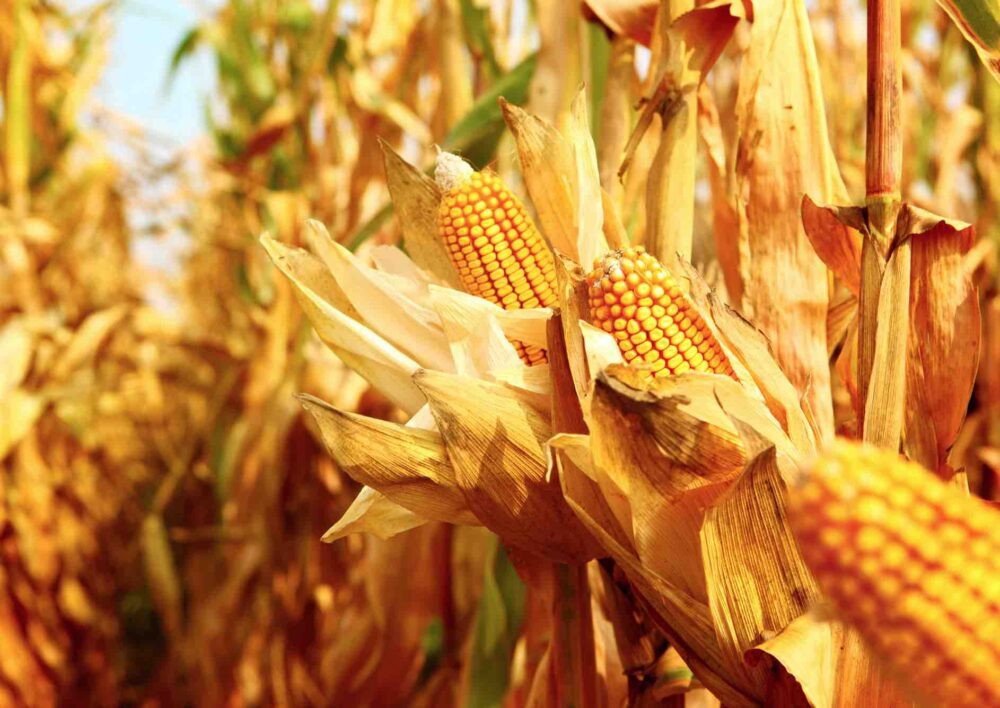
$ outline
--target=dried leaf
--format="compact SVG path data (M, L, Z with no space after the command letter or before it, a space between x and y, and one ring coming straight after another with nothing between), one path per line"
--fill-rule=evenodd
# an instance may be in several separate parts
M596 153L588 121L586 94L580 89L573 101L566 137L572 151L574 160L574 198L576 205L576 219L577 231L575 255L580 263L587 265L610 250L603 231L605 218Z
M585 6L598 17L600 21L616 34L628 36L641 44L649 46L660 3L658 0L586 0Z
M898 449L905 411L906 363L909 328L909 307L911 251L908 243L903 243L892 252L886 264L879 293L876 336L873 365L865 402L864 423L864 440L881 447Z
M525 184L538 217L541 232L557 252L578 260L577 245L578 234L574 184L577 178L573 147L552 125L501 99L501 105L505 120L516 142Z
M935 445L932 454L910 455L934 471L944 464L947 453L956 439L965 416L978 368L981 334L979 302L976 290L963 264L963 256L971 248L974 236L971 226L940 220L929 229L911 236L911 269L909 367L907 382L908 397L919 394L919 400L910 401L907 408L907 437L912 437L918 427L929 426Z
M469 511L458 487L439 434L428 430L421 430L335 409L316 399L303 396L302 405L313 417L319 427L325 447L341 469L356 481L374 489L391 501L427 519L459 524L478 525L478 521Z
M25 325L24 318L16 317L9 320L0 330L0 362L4 363L0 371L0 396L6 395L16 387L20 385L27 374L32 360L34 337Z
M0 396L0 461L4 458L22 439L30 431L45 408L45 400L41 396L27 392L21 389L16 388Z
M115 327L119 325L129 312L128 305L116 305L88 316L75 331L72 338L48 374L52 381L61 381L82 366L95 355L99 348Z
M369 487L364 487L341 518L321 537L324 542L331 543L350 534L359 533L367 533L381 539L388 539L427 523L429 519L424 518L396 504L383 495Z
M824 265L811 249L802 226L800 210L801 195L808 193L825 202L842 203L846 194L828 140L826 118L812 36L804 0L758 0L755 4L749 47L742 61L736 109L738 124L735 186L741 238L740 261L744 294L742 311L769 337L780 365L811 410L822 439L833 435L832 405L826 342L827 280Z
M768 447L751 460L743 474L720 502L707 513L701 533L706 579L713 618L722 648L734 667L742 663L744 654L762 640L779 632L806 610L820 594L801 557L787 522L784 506L785 487L774 447ZM767 673L758 671L749 675L761 697L770 678ZM800 682L817 680L812 676L796 677ZM811 671L818 672L824 669L819 663Z
M460 487L465 494L469 506L483 524L498 534L505 542L562 562L583 562L598 554L596 543L580 525L564 502L557 482L547 479L544 445L551 432L547 421L508 388L464 377L423 370L414 378L427 398L442 435Z
M867 232L867 222L863 207L834 207L815 204L806 194L802 200L802 219L805 232L818 256L851 291L856 296L860 294L861 283L860 279L862 240L861 232Z

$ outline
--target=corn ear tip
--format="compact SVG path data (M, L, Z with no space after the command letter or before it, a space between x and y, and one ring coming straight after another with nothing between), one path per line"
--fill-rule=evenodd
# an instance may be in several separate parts
M445 151L439 151L436 159L434 175L435 181L444 192L448 192L465 182L475 171L469 163L459 156Z

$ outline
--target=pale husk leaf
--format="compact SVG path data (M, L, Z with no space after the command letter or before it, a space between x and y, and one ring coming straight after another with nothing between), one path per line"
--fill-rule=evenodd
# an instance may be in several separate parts
M603 227L605 218L596 151L589 127L587 99L585 91L581 89L575 97L571 109L566 138L574 157L574 197L576 205L576 226L577 230L575 256L581 264L589 264L609 250Z
M324 343L348 365L409 414L416 412L426 402L412 381L412 374L420 367L417 363L355 319L337 307L336 301L342 294L332 276L318 260L304 251L291 248L265 235L261 241L274 263L293 284L296 298L309 320Z
M324 542L331 543L350 534L359 533L369 533L381 539L387 539L404 532L428 523L429 519L424 518L393 502L383 495L370 487L363 487L344 515L321 537Z
M864 425L864 440L881 447L898 449L905 411L906 373L907 369L905 365L909 332L910 251L909 243L902 243L890 255L883 274L879 296L873 365L865 402Z
M331 239L323 224L310 220L307 231L310 244L324 262L364 322L375 332L414 358L421 366L448 371L453 370L452 357L437 315L433 310L416 302L398 285L406 285L405 281L397 284L400 278L380 272L366 265L350 251Z

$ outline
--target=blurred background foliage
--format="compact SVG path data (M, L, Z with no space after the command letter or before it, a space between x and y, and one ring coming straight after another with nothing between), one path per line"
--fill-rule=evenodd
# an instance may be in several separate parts
M215 88L203 107L206 139L175 149L94 99L119 4L0 0L0 124L0 606L0 705L98 704L189 705L519 705L546 630L542 599L527 596L503 549L482 529L427 526L388 540L356 535L330 546L319 541L324 530L347 509L359 488L324 455L293 394L308 391L340 407L390 419L398 414L319 344L257 240L262 231L302 246L306 217L322 220L336 239L358 251L400 238L384 177L382 140L413 163L430 168L437 145L460 153L479 166L492 165L516 184L515 153L504 134L498 95L556 123L582 82L587 84L601 176L634 240L645 230L644 177L658 145L652 133L641 142L623 182L615 174L649 80L648 51L600 24L588 9L550 0L289 0L226 0L201 11L203 20L181 38L170 61L171 73L198 55L212 58ZM1000 231L1000 89L946 16L929 0L905 2L906 191L925 208L977 223L982 239L971 263L985 300L986 353L972 413L957 446L975 487L986 497L1000 497L1000 371L1000 321L996 250ZM808 2L823 81L831 140L851 195L864 193L864 7L858 0ZM730 150L742 27L709 77L724 158ZM694 261L717 285L708 167L701 157L696 188ZM179 237L182 244L177 269L158 269L136 256L139 242Z

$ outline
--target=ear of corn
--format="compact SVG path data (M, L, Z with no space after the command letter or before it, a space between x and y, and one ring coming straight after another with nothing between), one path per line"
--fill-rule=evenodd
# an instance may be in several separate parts
M846 620L855 625L904 682L938 705L961 706L1000 705L1000 515L975 498L964 497L918 465L873 447L840 441L814 463L804 483L790 490L791 519L804 557L823 590Z
M734 376L733 370L725 354L704 320L684 294L670 272L642 247L632 247L611 252L594 262L594 269L588 276L590 311L594 323L615 337L626 363L645 364L653 376L667 376L693 370Z
M466 291L510 310L552 306L557 301L554 257L522 203L495 174L472 171L467 163L453 155L442 153L439 157L436 178L445 191L439 210L439 230ZM545 350L513 341L523 361L530 365L547 361Z

